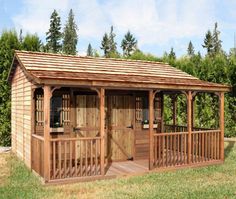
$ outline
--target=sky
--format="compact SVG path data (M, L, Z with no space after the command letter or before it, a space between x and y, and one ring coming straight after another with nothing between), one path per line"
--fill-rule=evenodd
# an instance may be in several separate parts
M128 30L137 38L139 49L147 53L151 53L157 56L162 56L165 51L169 52L172 46L178 57L186 54L186 50L190 39L194 46L196 52L199 51L204 55L205 51L202 47L205 34L208 29L213 30L215 22L218 22L218 26L221 33L221 37L223 48L227 53L234 45L234 36L236 32L236 0L0 0L0 32L7 29L14 29L19 33L21 28L24 34L28 33L37 34L44 43L45 41L45 34L49 28L50 16L55 8L61 17L63 27L67 19L69 11L72 8L74 12L76 22L78 26L78 34L79 38L77 47L79 55L85 55L89 43L102 54L100 47L102 38L105 32L109 32L112 24L116 35L116 41L119 47L122 39Z

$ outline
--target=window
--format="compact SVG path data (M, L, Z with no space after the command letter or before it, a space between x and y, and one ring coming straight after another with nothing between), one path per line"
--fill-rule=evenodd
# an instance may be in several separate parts
M62 97L60 96L53 96L51 99L50 103L51 108L50 119L50 127L54 128L61 127L63 126L62 115Z

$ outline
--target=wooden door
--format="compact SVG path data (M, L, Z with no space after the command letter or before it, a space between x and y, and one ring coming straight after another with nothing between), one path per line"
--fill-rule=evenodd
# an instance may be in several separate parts
M106 157L108 161L116 161L123 160L132 159L134 154L134 132L133 128L134 122L134 100L133 96L123 95L111 96L107 96L106 101L106 128L108 128L106 141L107 151Z

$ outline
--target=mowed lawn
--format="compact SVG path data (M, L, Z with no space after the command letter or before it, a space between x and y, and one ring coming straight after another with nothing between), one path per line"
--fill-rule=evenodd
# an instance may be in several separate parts
M225 162L223 165L211 166L199 168L188 169L158 173L147 174L142 176L126 177L116 179L96 181L83 183L78 183L63 185L42 185L38 178L33 175L14 155L9 154L0 154L0 198L6 199L9 198L25 199L30 198L60 198L64 199L71 198L120 198L124 199L129 198L197 198L195 199L203 198L221 198L236 198L236 144L232 143L225 143Z

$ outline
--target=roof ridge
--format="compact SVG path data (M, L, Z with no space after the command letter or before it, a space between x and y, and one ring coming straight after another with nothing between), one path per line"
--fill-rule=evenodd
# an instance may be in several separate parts
M61 53L42 52L34 51L17 50L15 50L15 53L22 53L35 54L50 55L64 57L68 57L83 58L96 59L107 60L122 61L137 62L148 63L163 64L163 65L172 67L174 67L169 64L169 63L157 61L141 60L137 59L139 60L132 59L118 58L114 58L98 57L87 56L75 55L69 55Z

